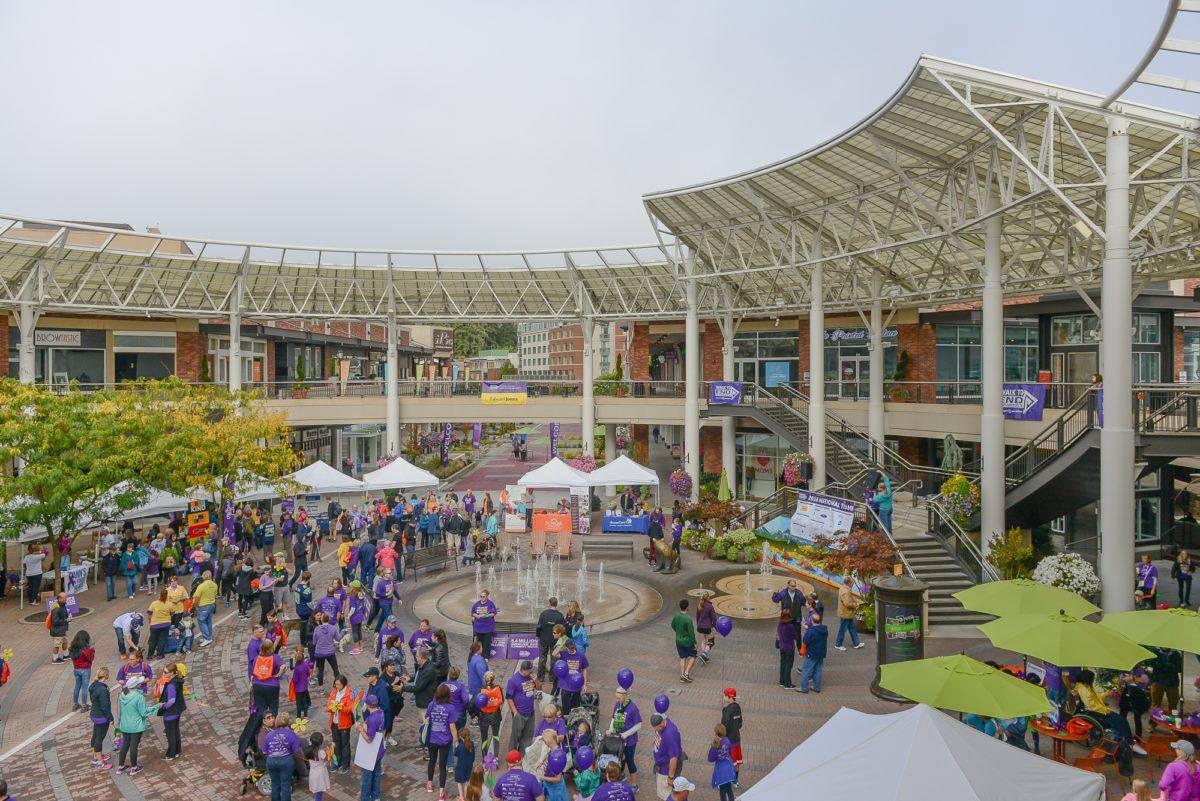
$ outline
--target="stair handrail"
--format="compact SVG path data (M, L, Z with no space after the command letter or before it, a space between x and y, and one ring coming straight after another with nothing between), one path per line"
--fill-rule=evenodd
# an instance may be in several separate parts
M770 495L755 502L729 521L728 528L739 527L753 529L758 527L758 518L763 508L770 508L773 504L780 510L786 508L786 502L779 502L779 500L791 492L797 491L792 487L785 486L778 489ZM747 521L753 519L753 525L746 525ZM778 516L778 511L771 517Z
M1191 388L1137 387L1135 391L1135 401L1134 430L1138 433L1149 433L1157 431L1170 431L1177 432L1198 429L1197 409L1200 393ZM1151 410L1147 403L1146 393L1159 393L1165 391L1174 395L1168 401ZM1184 412L1182 425L1177 424L1165 427L1161 423L1176 414L1182 406Z
M1071 403L1056 420L1039 432L1005 459L1005 481L1011 487L1028 479L1045 464L1072 445L1097 426L1097 391L1090 387Z
M924 499L929 517L929 531L935 536L940 538L943 528L949 532L948 536L954 540L955 552L965 551L972 561L958 560L960 564L971 572L976 581L995 581L1001 578L998 572L984 557L980 549L971 539L967 533L943 506L940 495ZM977 570L972 567L973 563L979 566Z

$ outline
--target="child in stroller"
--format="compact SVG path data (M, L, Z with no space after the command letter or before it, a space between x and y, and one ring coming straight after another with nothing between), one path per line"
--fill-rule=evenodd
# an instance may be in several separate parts
M241 795L245 795L251 786L261 794L270 795L270 780L267 774L265 754L261 750L259 740L264 728L268 729L274 726L274 715L268 710L264 714L252 713L246 723L239 738L238 749L239 760L247 772L242 778Z

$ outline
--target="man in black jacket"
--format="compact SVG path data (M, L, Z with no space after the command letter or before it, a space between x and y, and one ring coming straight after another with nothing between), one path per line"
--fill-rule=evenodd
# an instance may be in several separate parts
M50 612L50 625L49 632L52 642L52 661L58 663L67 660L67 646L66 639L69 627L70 615L67 608L67 595L63 592L59 592Z
M786 610L791 612L793 624L797 641L801 639L803 632L803 627L806 615L807 600L803 592L799 590L794 579L789 579L785 589L778 591L772 595L772 601L780 604L780 613Z
M416 668L413 676L405 677L403 691L413 693L415 705L420 709L425 709L431 702L438 683L433 664L430 660L429 650L425 648L418 648L415 658Z
M538 663L537 675L538 681L544 681L550 664L551 650L554 644L553 629L555 625L565 625L565 616L557 609L558 603L557 598L551 596L548 600L548 607L542 611L537 622L536 633L539 642L540 652Z
M112 601L115 597L115 584L116 576L120 574L120 558L116 551L115 545L110 545L101 558L101 564L106 590L106 601Z

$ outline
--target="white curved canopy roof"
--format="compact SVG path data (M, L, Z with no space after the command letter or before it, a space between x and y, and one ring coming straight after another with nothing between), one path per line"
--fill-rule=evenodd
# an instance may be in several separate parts
M414 465L401 457L396 457L385 466L365 475L363 479L363 485L368 490L405 489L440 485L439 479L433 474Z
M560 458L556 457L545 464L528 472L515 482L518 486L535 489L564 488L575 488L588 487L592 485L589 475L572 467Z
M629 485L638 486L651 485L657 486L660 482L656 472L639 464L625 455L620 455L614 460L588 474L592 485L601 487L623 485Z
M302 493L323 494L331 494L361 492L364 486L362 482L351 477L332 467L321 460L317 461L293 473L288 477L299 486L298 492Z
M1135 283L1198 274L1190 250L1200 245L1200 202L1189 162L1195 160L1197 117L1120 101L1105 109L1100 95L925 56L878 111L840 135L786 160L730 177L644 196L658 242L652 245L531 250L522 252L444 252L285 245L154 234L0 215L0 308L28 304L47 312L212 317L238 311L246 318L383 320L390 311L409 322L548 320L591 315L599 319L666 319L685 315L685 278L697 277L701 310L769 317L807 305L811 270L817 264L825 270L825 306L830 312L853 311L877 296L896 306L924 306L979 297L983 222L993 214L1003 214L1004 292L1014 296L1098 285L1104 242L1105 138L1113 114L1130 141L1131 252Z

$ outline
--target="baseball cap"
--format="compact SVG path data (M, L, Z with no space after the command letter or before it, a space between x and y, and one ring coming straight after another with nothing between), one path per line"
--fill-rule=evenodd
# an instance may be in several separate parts
M628 696L628 689L622 687L618 687L614 692L618 695L623 695Z
M144 623L144 619L143 615L139 613L135 613L131 618L131 623L135 625L141 625Z
M380 677L380 672L379 668L375 667L370 667L363 675L362 673L363 677Z
M518 668L522 671L527 671L533 669L533 663L529 660L522 660Z
M658 714L653 714L650 719L651 726L657 726L663 723L664 719L662 715Z
M1195 747L1191 742L1181 739L1170 744L1171 748L1180 750L1186 756L1191 757L1195 752Z
M356 579L350 582L350 587L355 588L362 588L362 582Z
M125 680L124 685L127 688L135 688L142 684L146 679L142 674L129 675Z
M696 789L696 785L682 776L678 776L673 780L672 787L674 792L693 791Z
M398 622L397 616L393 615L389 615L386 620L386 622L390 623L394 623Z
M726 687L723 692L724 696L731 699L737 697L737 692L735 688L731 687Z
M520 752L514 749L509 751L507 755L507 761L510 765L519 763L522 758Z

